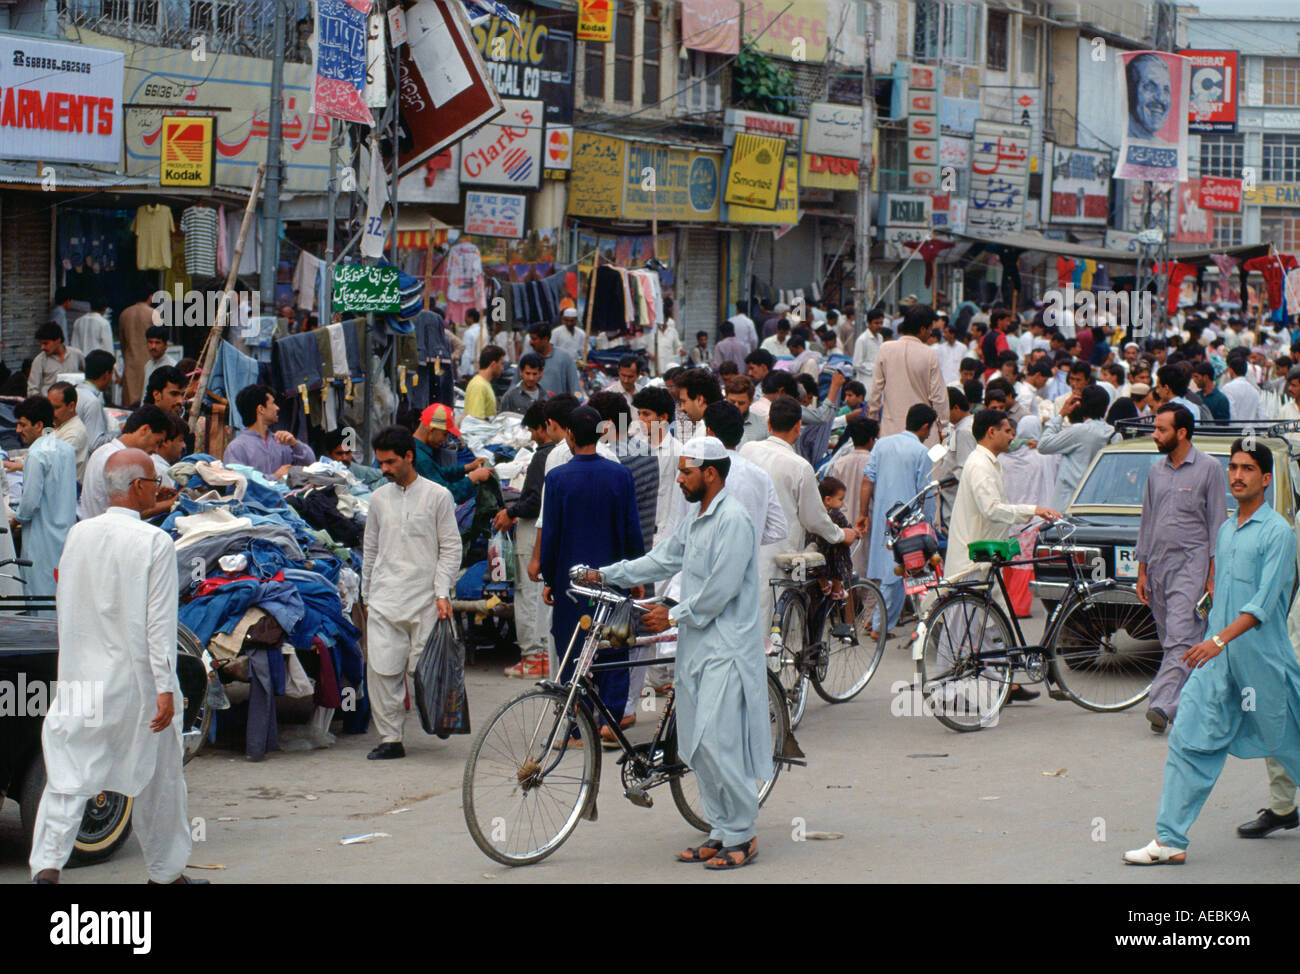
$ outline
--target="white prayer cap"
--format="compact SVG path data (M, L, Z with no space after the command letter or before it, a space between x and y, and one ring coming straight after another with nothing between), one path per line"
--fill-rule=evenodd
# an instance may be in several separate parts
M717 437L705 435L693 437L684 444L680 456L684 459L698 461L693 463L688 463L688 466L700 466L700 461L710 461L725 460L730 459L723 444Z

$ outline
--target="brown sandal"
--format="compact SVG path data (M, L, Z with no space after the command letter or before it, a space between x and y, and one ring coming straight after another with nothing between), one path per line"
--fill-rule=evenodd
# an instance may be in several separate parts
M758 853L756 837L743 844L729 847L721 848L717 856L705 863L705 868L717 870L740 868L752 861Z
M686 849L677 856L677 861L692 863L705 863L709 861L724 848L722 841L712 839L700 846Z

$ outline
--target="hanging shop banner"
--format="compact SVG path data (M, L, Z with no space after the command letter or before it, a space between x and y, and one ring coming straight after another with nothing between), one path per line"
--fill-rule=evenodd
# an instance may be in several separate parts
M397 313L400 309L399 271L397 267L374 265L348 264L335 266L333 277L333 310L349 313Z
M652 219L688 222L716 222L718 218L722 162L722 153L710 153L667 147L657 143L628 140L626 147L626 161L621 214L624 219L648 221Z
M579 10L577 24L577 40L609 43L613 40L615 16L615 0L579 0Z
M1028 158L1030 130L1027 126L1011 125L981 120L976 123L972 147L971 181L968 226L972 232L997 234L1022 231L1024 222L1025 201L1028 182Z
M824 0L743 0L743 24L744 40L760 52L796 62L825 63L827 52L827 7Z
M807 124L805 128L804 151L827 156L855 159L860 159L862 144L862 109L858 106L835 104L827 102L815 102L810 104Z
M627 167L627 141L618 138L578 131L574 134L573 169L568 186L568 215L612 219L620 218L622 212L624 177Z
M772 209L763 209L734 204L728 204L725 218L726 222L741 224L759 224L789 226L797 224L799 220L798 203L798 178L799 164L798 157L788 153L785 157L781 184L776 207Z
M1192 133L1236 133L1239 79L1238 52L1221 50L1185 50L1179 52L1191 62L1189 102L1188 131Z
M160 143L159 186L212 187L215 170L216 119L212 117L188 116L163 116Z
M1180 55L1156 51L1139 51L1120 54L1116 83L1119 87L1127 116L1114 177L1122 179L1175 183L1187 180L1188 156L1188 104L1191 61Z
M1193 179L1180 184L1177 191L1178 203L1178 219L1176 233L1171 238L1173 242L1188 244L1212 244L1214 238L1212 213L1200 206L1201 186L1201 179Z
M562 10L520 4L512 5L519 15L519 30L512 32L511 25L495 17L472 29L476 45L498 94L504 97L542 100L545 107L546 123L572 123L574 103L575 16Z
M464 227L466 233L492 237L519 238L523 236L524 224L525 196L519 195L488 192L468 191L466 197Z
M733 56L740 52L740 22L741 10L739 0L682 0L682 44L688 49Z
M1111 174L1111 161L1108 153L1047 143L1045 149L1044 189L1041 200L1041 219L1044 223L1106 226L1108 221Z
M801 157L800 176L800 190L810 189L856 191L859 185L859 160L804 152Z
M507 99L503 101L505 112L499 119L484 126L465 139L462 145L460 176L461 183L535 189L540 186L542 168L543 122L543 104L539 101L520 101Z
M405 11L409 42L400 49L401 62L399 160L399 172L404 174L504 112L502 101L488 78L485 64L477 51L466 14L459 0L419 0Z
M776 207L784 164L784 141L779 138L737 132L731 151L724 201L729 204L734 203L765 210L772 210Z
M1214 211L1237 213L1241 212L1242 196L1242 180L1216 177L1202 177L1200 181L1200 194L1199 205L1204 209Z
M373 118L364 97L367 77L367 61L368 17L372 0L312 0L314 31L311 36L311 47L314 75L310 113L373 126Z
M123 140L123 91L125 56L121 50L90 46L90 34L83 45L41 40L26 36L0 33L0 155L12 159L32 159L49 162L120 164Z

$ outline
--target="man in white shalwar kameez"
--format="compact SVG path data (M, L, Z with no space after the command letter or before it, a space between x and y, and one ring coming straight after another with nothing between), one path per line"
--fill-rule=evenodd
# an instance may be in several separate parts
M643 617L644 626L655 633L676 625L679 646L675 687L680 756L697 775L704 813L711 826L709 842L680 854L681 861L704 862L707 868L722 869L745 865L758 854L755 834L759 783L771 777L773 769L761 617L758 612L758 577L754 557L755 525L743 508L724 488L731 461L717 437L696 437L683 445L678 479L687 500L699 504L698 513L681 520L676 531L645 556L606 567L599 574L610 584L627 588L682 573L683 600L670 609L658 605Z
M381 742L366 756L373 761L405 757L403 734L406 673L414 670L436 619L451 618L450 598L461 559L461 543L450 491L415 473L415 439L402 427L388 427L375 437L374 452L380 468L389 481L372 493L363 544L362 598L367 612L367 681L372 713Z
M29 866L36 882L56 882L72 851L88 799L106 790L133 797L132 821L143 850L150 883L202 883L182 875L191 847L180 721L183 707L176 671L178 590L175 547L167 533L139 519L156 501L157 485L153 464L145 452L128 448L109 458L104 470L111 507L103 514L77 523L69 532L60 564L57 591L59 643L58 687L43 726L42 741L47 780L37 816ZM72 688L82 699L78 707Z

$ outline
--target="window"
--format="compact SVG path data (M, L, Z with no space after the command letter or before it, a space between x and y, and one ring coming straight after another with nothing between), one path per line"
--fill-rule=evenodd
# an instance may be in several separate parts
M1300 135L1265 134L1263 138L1263 156L1262 179L1266 182L1287 182L1300 181Z
M881 157L881 166L878 172L879 192L902 192L907 190L907 165L906 138L900 133L882 133Z
M1241 178L1241 172L1244 165L1244 137L1240 135L1216 135L1206 134L1201 136L1200 171L1202 176L1215 176L1227 178Z
M1300 248L1300 217L1282 209L1276 208L1262 208L1261 213L1261 243L1272 244L1280 252L1291 253Z
M1241 214L1216 212L1213 214L1214 230L1213 247L1218 248L1237 246L1243 244L1243 219Z
M995 71L1006 71L1008 66L1009 20L1009 16L1005 11L989 10L987 17L986 42L986 68Z
M599 42L589 42L585 42L584 76L583 92L586 97L599 100L603 98L604 90L604 66L605 60L604 51L606 44Z
M978 32L981 8L971 3L949 3L945 5L943 31L944 39L943 58L969 63L974 62L978 51Z
M229 3L219 3L216 10L217 20L216 31L221 34L236 34L238 23L237 7L236 3Z
M208 0L193 0L190 9L190 27L194 30L206 31L211 29L213 17L213 4Z
M630 103L632 99L634 64L635 60L634 33L635 7L625 0L619 6L616 20L614 46L615 50L614 81L613 100Z
M110 19L125 22L129 22L129 0L102 0L101 7L101 16L106 19Z
M1038 50L1040 30L1037 25L1023 27L1021 42L1021 74L1037 76L1038 67Z
M658 5L652 0L645 8L643 31L642 98L641 105L652 105L660 101L660 67L661 45L659 12Z
M1265 106L1300 106L1300 58L1264 58L1264 82L1263 89Z
M158 0L135 0L133 22L137 24L154 25L158 22L159 7Z

